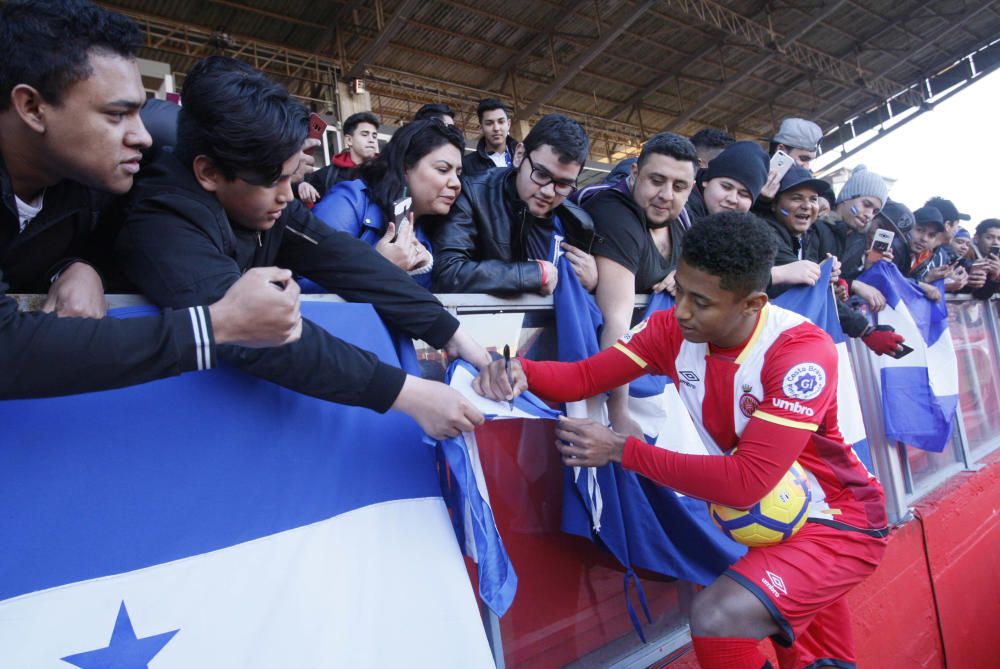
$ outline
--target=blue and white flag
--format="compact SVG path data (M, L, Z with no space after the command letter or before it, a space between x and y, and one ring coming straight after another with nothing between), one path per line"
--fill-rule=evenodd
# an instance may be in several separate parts
M442 483L447 488L454 484L455 493L448 495L455 531L467 555L477 563L480 596L486 605L498 616L504 615L513 602L517 587L516 573L498 532L490 504L489 496L475 434L471 432L436 442L452 474L451 478ZM447 382L479 409L488 420L507 419L555 419L561 413L551 409L535 396L529 393L522 394L511 403L490 401L471 390L471 383L477 373L474 367L465 361L458 360L452 363L446 377Z
M710 521L705 502L680 495L614 463L598 468L567 468L562 525L563 531L590 539L606 547L626 569L624 578L628 612L639 635L643 636L637 615L628 597L630 583L635 585L640 604L648 621L649 614L641 587L633 569L638 567L705 585L713 581L745 552L745 548L726 538ZM565 361L581 360L597 352L601 314L593 300L580 285L571 266L565 258L559 258L560 279L554 297L559 359ZM567 406L567 415L583 415L607 424L603 397L590 399L586 408ZM690 419L682 406L675 419Z
M837 399L839 427L846 442L852 446L857 456L870 472L874 472L861 410L860 400L847 346L847 338L840 324L835 298L829 282L832 265L828 259L820 265L821 275L814 286L797 286L787 290L774 300L775 304L806 317L830 335L836 346L838 354L838 378Z
M893 263L878 262L857 278L883 292L887 305L878 315L879 324L891 325L914 351L899 360L883 354L875 361L881 370L882 403L887 438L933 452L941 452L949 442L958 403L959 386L955 352L948 326L947 306L944 300L930 301L912 281L903 277ZM941 282L938 287L944 293Z
M0 667L50 668L71 667L260 667L492 667L493 661L465 566L441 495L433 451L423 444L421 429L405 415L336 405L303 396L232 370L218 369L114 391L54 399L0 403L5 435L0 450L0 622ZM363 345L389 363L397 361L390 336L370 305L303 303L303 314L344 339Z

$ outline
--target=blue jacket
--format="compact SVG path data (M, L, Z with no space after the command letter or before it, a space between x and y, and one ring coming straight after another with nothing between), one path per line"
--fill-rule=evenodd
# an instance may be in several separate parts
M379 206L369 198L366 185L362 179L339 182L313 207L312 212L315 216L336 230L345 232L364 241L373 247L379 242L385 231L385 216ZM415 229L416 238L433 255L433 248L418 219ZM430 289L431 281L431 271L410 276L421 286Z

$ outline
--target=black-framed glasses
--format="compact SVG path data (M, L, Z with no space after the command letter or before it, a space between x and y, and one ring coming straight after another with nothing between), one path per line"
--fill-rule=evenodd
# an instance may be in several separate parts
M552 184L555 192L562 196L567 196L575 190L577 186L577 179L565 180L555 179L545 168L536 167L529 154L525 153L525 157L531 169L529 176L532 182L539 186L543 187Z

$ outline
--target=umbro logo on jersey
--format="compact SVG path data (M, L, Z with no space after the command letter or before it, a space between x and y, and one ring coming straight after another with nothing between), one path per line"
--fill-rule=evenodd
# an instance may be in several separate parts
M780 594L788 594L783 580L780 576L769 571L765 571L766 577L761 579L761 581L776 597L780 597Z
M695 387L694 384L700 382L700 378L694 373L688 370L679 370L678 373L681 383L693 389Z
M799 403L774 397L772 401L774 407L795 413L801 415L810 417L814 416L814 410Z

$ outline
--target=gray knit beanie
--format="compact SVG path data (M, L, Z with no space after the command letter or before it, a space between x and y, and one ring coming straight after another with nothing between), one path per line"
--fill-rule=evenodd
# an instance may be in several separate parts
M837 204L854 198L866 196L877 197L883 205L887 201L888 193L888 187L884 180L876 173L868 171L864 165L858 165L853 171L850 177L841 189L837 198Z

